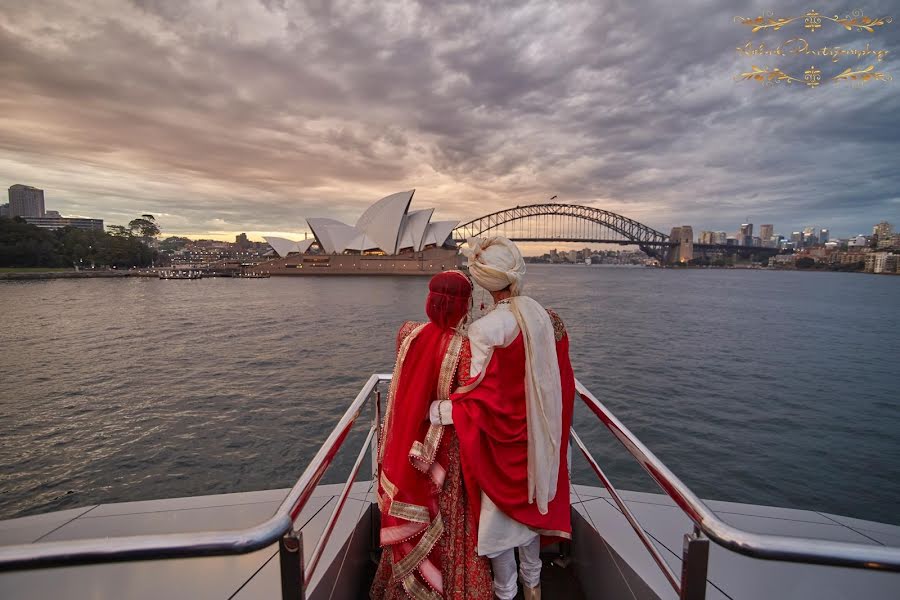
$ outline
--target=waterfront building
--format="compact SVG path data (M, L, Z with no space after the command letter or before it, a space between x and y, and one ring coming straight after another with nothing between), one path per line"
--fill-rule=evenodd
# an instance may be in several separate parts
M9 216L14 217L18 216L25 217L43 217L45 212L44 197L44 191L35 187L18 184L14 184L8 189L9 203Z
M794 265L799 255L793 254L784 254L782 255L777 255L770 257L768 265L771 267L785 267Z
M869 239L864 235L860 234L850 238L848 242L848 247L865 247L869 245Z
M25 221L40 228L53 230L68 227L85 230L104 231L103 219L99 219L72 217L49 216L35 217L25 216ZM51 210L58 215L59 213Z
M573 250L571 250L567 252L566 257L567 261L574 264L578 262L578 260L577 251Z
M897 267L900 267L900 255L887 252L870 252L865 257L865 271L869 273L884 274L894 274L900 272Z
M841 252L839 255L839 261L841 265L847 264L864 263L869 252L859 250L855 251Z

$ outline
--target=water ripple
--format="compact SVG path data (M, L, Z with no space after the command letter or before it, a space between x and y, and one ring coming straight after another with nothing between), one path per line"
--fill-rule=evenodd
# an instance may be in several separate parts
M0 518L98 503L283 487L292 484L371 372L386 372L392 367L395 331L405 318L422 319L426 280L411 278L326 278L229 281L88 280L0 283L0 346L5 350L0 399ZM894 359L900 352L900 279L843 274L529 267L527 292L562 314L570 332L572 360L579 378L702 497L804 508L897 523L896 500L900 495L900 416ZM619 487L655 491L646 476L584 408L576 408L576 425ZM353 459L347 451L326 477L337 481ZM576 480L594 484L592 474L576 459ZM350 442L361 443L363 423Z

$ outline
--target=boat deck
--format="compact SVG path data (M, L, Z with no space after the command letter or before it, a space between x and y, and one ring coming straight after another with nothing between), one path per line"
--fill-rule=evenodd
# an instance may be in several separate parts
M833 600L852 598L883 599L900 599L900 574L845 568L769 561L745 557L711 543L706 598L712 600L802 599ZM578 573L591 573L594 578L618 579L619 570L627 573L627 566L640 576L641 582L626 577L627 582L613 598L647 597L638 592L645 583L661 600L678 598L605 489L576 485L572 497L573 507L584 520L573 522L575 555L590 557L588 564L576 565ZM725 522L751 532L900 547L900 527L813 511L709 500L705 503ZM690 532L693 524L667 495L620 491L621 496L675 573L680 574L684 533ZM600 530L603 541L598 543L582 531L593 524ZM582 583L588 598L599 597L591 594L592 582L582 576ZM610 548L617 557L616 564L600 558ZM593 542L594 548L584 547Z
M140 599L175 598L244 600L281 597L277 544L243 556L178 559L71 567L0 574L0 598L125 598ZM284 489L242 493L96 505L0 522L0 545L72 539L244 528L270 517L289 490ZM604 489L574 485L572 500L575 511L572 562L564 576L560 567L547 563L544 598L574 597L562 591L577 578L586 598L676 598L674 593ZM755 600L759 598L822 599L861 597L876 599L900 598L900 574L764 561L740 556L711 544L707 599ZM314 577L308 595L310 599L365 597L366 578L371 572L370 556L372 507L368 482L356 483ZM816 512L708 500L708 505L725 521L749 531L896 546L900 546L900 527ZM623 497L676 573L680 572L682 537L692 525L666 495L622 491ZM307 560L323 530L342 486L321 484L297 520L303 533L304 555ZM336 577L343 561L342 577Z

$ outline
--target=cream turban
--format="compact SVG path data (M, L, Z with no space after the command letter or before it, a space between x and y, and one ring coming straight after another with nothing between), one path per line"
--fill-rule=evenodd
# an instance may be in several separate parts
M522 279L526 271L524 260L517 246L507 238L499 236L483 238L469 238L467 242L468 248L463 247L462 252L468 259L468 269L475 282L488 291L498 291L510 286L510 290L513 296L519 295L522 287Z

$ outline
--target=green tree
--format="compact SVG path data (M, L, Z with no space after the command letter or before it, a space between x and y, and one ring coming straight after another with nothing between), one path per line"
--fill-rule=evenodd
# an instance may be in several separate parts
M160 229L157 224L154 216L150 214L145 214L138 218L134 219L128 223L128 229L133 233L137 233L141 238L149 239L159 235Z

